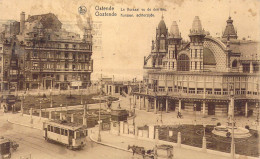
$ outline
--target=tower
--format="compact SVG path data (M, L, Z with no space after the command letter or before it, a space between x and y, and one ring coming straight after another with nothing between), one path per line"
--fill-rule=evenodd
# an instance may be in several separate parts
M193 21L192 27L190 31L189 38L190 36L190 70L193 71L199 71L203 70L203 49L204 37L206 36L205 33L204 29L202 29L202 27L201 22L198 16L195 16L194 20Z
M87 19L87 25L84 29L83 41L85 42L92 43L92 32L91 34L92 31L91 20L89 16Z
M181 39L182 41L181 35L179 31L179 29L176 21L173 21L171 26L168 38L168 52L167 57L168 61L167 68L169 70L176 70L177 63L176 62L177 58L177 54L179 49L181 45Z
M227 21L226 20L227 24L225 30L222 36L222 38L237 39L238 38L236 30L235 30L233 25L233 21L230 16Z
M158 28L156 30L156 36L155 47L156 45L155 53L156 51L156 56L153 57L154 61L155 61L155 65L161 67L163 63L162 62L163 57L166 55L168 48L167 44L168 30L166 27L166 25L164 21L164 17L162 15L162 18L158 25Z
M23 34L25 23L25 14L26 13L22 12L20 14L20 34Z

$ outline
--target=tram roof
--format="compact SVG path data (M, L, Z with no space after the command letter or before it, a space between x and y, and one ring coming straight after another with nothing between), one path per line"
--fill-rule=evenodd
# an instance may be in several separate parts
M77 123L73 123L65 121L59 120L48 120L50 121L46 121L44 122L53 126L55 126L66 129L75 130L83 129L87 129L87 127Z

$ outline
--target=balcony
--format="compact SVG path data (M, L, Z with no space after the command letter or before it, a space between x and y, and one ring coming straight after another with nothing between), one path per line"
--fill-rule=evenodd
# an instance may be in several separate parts
M173 91L167 91L169 92L164 91L160 91L154 92L153 89L148 89L148 91L146 91L146 89L141 90L141 94L147 94L153 96L169 96L177 98L191 98L208 99L225 100L229 100L231 95L230 92L226 91L208 91L204 92L204 90L197 90L197 94L195 90L191 89L192 90L182 89L184 90L175 88L171 90ZM244 90L238 91L236 91L234 95L235 98L245 98L258 99L259 97L259 92L247 92ZM136 93L138 93L137 91Z

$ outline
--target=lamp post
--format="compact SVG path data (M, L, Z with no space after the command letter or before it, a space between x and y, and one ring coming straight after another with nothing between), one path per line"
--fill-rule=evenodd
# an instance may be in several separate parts
M258 133L257 129L259 124L259 105L257 101L256 106L257 113L256 122L256 130Z
M40 102L40 110L39 115L41 120L42 114L42 110L41 103L41 99Z
M231 85L230 95L231 109L232 113L231 111L231 115L230 119L231 117L232 127L232 131L231 136L232 134L231 147L231 155L232 159L235 159L235 148L234 133L234 95L233 88Z
M50 89L50 99L51 97L50 101L51 99L50 103L50 107L53 107L52 96L52 89Z
M131 112L131 107L132 103L131 102L131 98L129 98L130 102L130 108L129 112Z
M160 118L161 124L163 124L162 117L162 111L163 113L162 107L162 103L160 104L161 114L160 113L161 120Z
M196 125L196 109L197 105L198 104L194 103L194 114L195 118L194 121L195 123L194 124Z
M98 138L98 142L101 142L101 115L100 117L101 113L100 115L101 111L101 102L102 88L102 70L101 68L101 72L100 87L100 96L99 100L100 98L99 111L99 122L98 120L99 127Z

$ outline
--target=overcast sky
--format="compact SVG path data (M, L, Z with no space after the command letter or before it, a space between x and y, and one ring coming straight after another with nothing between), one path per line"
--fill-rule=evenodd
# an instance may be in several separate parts
M93 21L102 21L102 43L103 51L93 51L94 65L94 72L92 76L95 79L100 76L101 68L104 75L109 76L115 75L115 79L121 80L122 79L142 78L143 62L144 56L148 56L151 48L151 40L155 38L155 30L163 14L166 25L169 29L172 21L177 21L183 39L188 39L188 34L195 16L199 16L202 23L202 27L213 36L220 36L226 25L226 21L230 15L234 21L234 25L237 30L239 38L249 37L254 40L259 40L260 35L259 31L260 25L260 19L259 14L260 4L260 0L114 0L116 1L108 0L57 0L0 0L0 20L19 20L20 13L24 11L27 17L29 15L43 14L51 12L58 16L68 30L77 32L82 34L81 29L86 20L86 15L79 15L78 10L78 6L87 6L89 15L91 14ZM121 12L121 8L152 8L165 8L167 11L135 12L137 13L152 13L156 17L148 18L143 18L131 17L133 18L120 17L120 13L128 13L126 12ZM95 6L111 6L115 8L116 17L99 17L95 16ZM127 12L130 13L136 13L134 12Z

